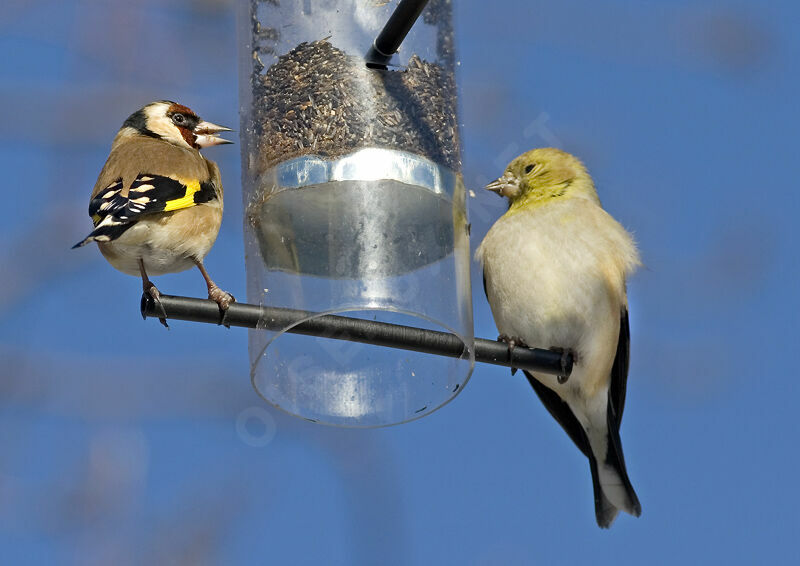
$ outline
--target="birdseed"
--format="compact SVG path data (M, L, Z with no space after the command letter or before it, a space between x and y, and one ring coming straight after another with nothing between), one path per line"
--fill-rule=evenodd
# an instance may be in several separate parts
M266 71L260 55L274 57L274 41L278 36L276 30L262 27L254 16L253 23L254 63L252 81L255 154L251 163L258 175L280 162L304 155L315 155L328 159L345 155L363 147L384 147L418 154L458 172L461 168L456 108L456 89L452 72L439 64L425 61L413 54L403 70L379 70L367 68L363 57L349 55L334 46L326 39L302 43L280 57ZM445 64L452 64L452 31L448 18L446 24L439 23L437 54ZM435 24L444 18L436 10L427 10L423 21ZM429 8L449 3L432 1Z

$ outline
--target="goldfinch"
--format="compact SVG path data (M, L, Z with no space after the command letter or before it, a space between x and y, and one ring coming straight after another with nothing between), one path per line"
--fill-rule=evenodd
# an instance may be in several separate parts
M201 148L232 142L214 135L230 129L201 120L191 109L171 101L155 101L136 111L126 119L113 141L110 154L100 173L90 197L89 214L94 224L93 231L73 248L95 241L106 260L119 271L142 278L143 288L159 305L160 294L148 276L179 272L197 266L206 281L209 298L217 302L223 315L235 299L212 281L203 265L203 260L217 237L223 213L223 189L218 166L198 153ZM160 321L166 326L165 316Z
M609 528L620 510L639 517L642 508L627 474L619 433L625 399L630 340L625 279L641 263L632 236L602 208L593 183L583 164L575 157L556 148L530 150L513 160L500 178L485 187L509 200L509 210L491 227L475 254L482 263L486 295L499 331L510 342L573 354L574 366L569 378L524 372L540 400L589 461L594 491L596 521L601 528Z

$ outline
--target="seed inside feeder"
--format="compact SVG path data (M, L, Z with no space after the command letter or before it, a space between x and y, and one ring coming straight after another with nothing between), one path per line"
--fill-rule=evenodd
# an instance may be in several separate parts
M339 313L456 333L464 343L463 356L455 360L361 345L358 352L315 340L265 330L250 332L252 383L263 397L284 410L315 421L348 426L376 426L408 421L440 407L467 383L472 363L472 330L469 247L459 149L451 0L430 0L402 44L390 70L368 70L364 55L399 3L373 0L250 0L237 3L241 6L240 31L249 50L242 63L245 108L242 115L243 183L248 300L321 313Z
M325 40L302 43L278 59L265 73L253 76L253 87L257 145L253 162L257 175L278 163L296 157L312 154L328 159L345 155L364 147L384 147L418 154L457 172L461 169L456 116L456 94L452 75L437 64L424 61L414 54L403 71L367 69L363 58L346 54Z

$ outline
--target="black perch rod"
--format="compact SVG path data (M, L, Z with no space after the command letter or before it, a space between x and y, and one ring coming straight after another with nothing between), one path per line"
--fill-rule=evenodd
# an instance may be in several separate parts
M291 309L240 303L233 303L225 316L225 325L273 330L281 330L302 320L286 332L370 344L451 357L460 357L463 352L463 342L454 334L401 325L335 315L315 316L313 312ZM492 340L475 338L475 360L479 362L568 377L572 370L573 360L570 355L564 356L562 365L562 354L545 349L531 349L517 346L511 352L505 343ZM212 300L177 296L161 295L160 301L164 312L158 309L149 294L144 294L141 303L141 316L158 318L164 315L169 319L220 324L221 317L218 305Z
M416 21L428 2L428 0L401 0L382 30L375 39L366 56L367 66L371 68L385 69L392 56L398 49L413 25Z

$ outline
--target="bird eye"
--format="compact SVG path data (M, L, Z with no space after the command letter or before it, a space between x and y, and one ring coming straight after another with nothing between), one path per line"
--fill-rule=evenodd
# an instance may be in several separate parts
M186 121L186 119L184 115L179 113L177 113L172 116L172 121L177 125L183 125Z
M525 174L527 174L531 173L536 166L536 164L530 164L526 166L524 170Z

